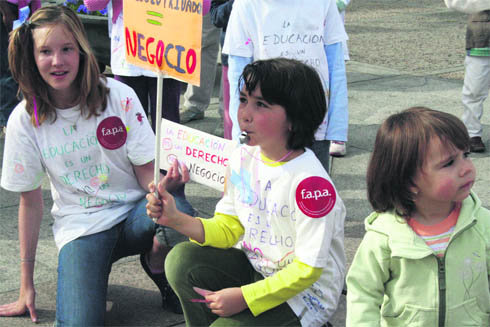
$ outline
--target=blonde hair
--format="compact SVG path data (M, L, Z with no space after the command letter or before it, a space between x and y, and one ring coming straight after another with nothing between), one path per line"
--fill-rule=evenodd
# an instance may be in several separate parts
M20 27L11 32L8 51L9 59L9 66L13 77L19 85L19 89L26 101L26 110L31 116L31 121L34 126L41 124L48 119L56 120L56 111L52 100L49 95L49 86L42 78L37 67L34 56L34 41L32 35L32 31L37 28L62 24L73 36L77 42L80 53L80 60L78 73L75 82L80 92L78 98L83 117L89 118L93 115L97 116L106 109L109 90L105 85L106 79L100 72L97 61L88 41L82 22L74 11L64 5L42 7L34 13L30 19ZM35 100L37 108L37 117L33 114Z

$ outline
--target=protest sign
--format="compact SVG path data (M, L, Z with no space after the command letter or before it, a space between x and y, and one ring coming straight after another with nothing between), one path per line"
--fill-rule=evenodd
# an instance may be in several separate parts
M175 159L185 163L189 170L191 180L201 184L206 185L220 191L224 191L225 173L229 158L232 152L237 146L237 142L225 139L163 119L162 118L161 132L160 169L168 169Z
M157 92L156 115L157 119L161 118L162 106L163 72L167 75L194 85L200 86L201 43L203 6L201 0L124 0L123 5L123 14L125 42L121 45L126 47L126 60L134 65L157 72ZM158 127L156 131L155 154L154 183L157 184L159 180L160 152L160 138L161 131Z
M123 7L126 54L127 61L140 67L158 72L164 71L168 75L197 86L200 85L202 13L203 9L202 0L124 0Z

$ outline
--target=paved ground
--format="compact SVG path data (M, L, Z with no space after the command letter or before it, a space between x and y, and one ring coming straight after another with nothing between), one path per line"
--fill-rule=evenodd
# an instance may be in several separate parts
M379 123L390 114L414 105L423 105L460 116L462 112L460 101L463 73L465 23L466 16L446 10L442 1L426 0L355 0L348 9L346 19L351 59L347 66L349 89L350 131L347 157L340 159L334 159L331 173L338 190L347 207L347 218L345 230L346 253L350 262L363 234L362 220L370 211L365 192L365 171ZM182 326L183 317L162 311L159 306L160 300L158 291L140 267L138 257L130 257L115 264L110 279L106 326ZM17 299L19 285L19 265L16 216L18 208L18 195L0 189L0 304ZM52 218L46 213L42 225L36 264L37 304L41 326L51 326L55 315L56 272L57 254L51 231ZM217 192L196 184L189 184L186 190L191 202L203 215L211 215L219 196ZM490 206L489 174L488 169L490 162L488 154L471 155L479 173L474 188L486 207ZM203 121L189 123L192 127L211 132L219 122L217 110L218 99L214 97ZM0 318L0 326L31 326L30 320L25 317ZM340 306L332 322L337 326L344 326L345 298L341 298ZM482 118L485 127L483 138L487 145L490 137L489 119L487 115ZM44 192L45 204L48 209L51 205L49 186L45 183ZM0 143L0 156L3 155L3 139ZM490 101L486 102L486 113L490 111Z

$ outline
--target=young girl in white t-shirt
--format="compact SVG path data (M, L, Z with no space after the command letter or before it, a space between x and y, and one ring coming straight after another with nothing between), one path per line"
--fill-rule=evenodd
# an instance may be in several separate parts
M9 62L12 75L18 83L24 99L14 110L8 121L2 169L1 187L14 192L20 192L19 217L20 265L21 283L19 297L16 302L0 306L0 316L20 316L28 311L33 321L37 320L35 301L34 270L37 246L43 212L42 178L48 176L54 204L52 210L54 239L59 250L58 263L56 325L99 326L104 324L108 280L112 263L123 257L147 253L149 265L164 256L165 251L151 252L156 226L145 213L147 187L153 178L154 135L135 92L127 86L100 74L96 60L85 35L81 21L72 10L64 6L45 6L34 13L31 19L12 32L9 47ZM172 178L174 188L180 182Z
M311 148L328 171L329 153L333 156L344 156L346 152L346 145L348 133L348 110L347 83L342 43L347 37L335 0L235 0L230 16L223 48L223 52L229 55L228 62L229 66L228 75L230 83L230 101L229 110L233 125L232 138L237 140L240 132L237 113L239 105L239 89L236 83L245 65L253 61L279 57L295 59L311 66L319 73L327 99L328 111L315 133L315 141Z
M165 267L169 282L181 300L187 326L284 326L289 325L324 326L335 312L344 281L345 263L343 240L345 208L329 176L319 161L308 147L313 143L314 132L323 119L326 107L324 92L319 76L313 69L299 61L282 58L258 61L246 66L240 79L242 85L238 115L241 130L247 133L248 144L237 149L230 158L224 195L217 205L212 219L198 219L179 212L175 207L172 196L165 190L166 178L158 185L161 201L148 193L148 215L159 219L157 223L171 227L191 238L192 242L182 243L174 248L167 257ZM169 172L176 170L175 165Z

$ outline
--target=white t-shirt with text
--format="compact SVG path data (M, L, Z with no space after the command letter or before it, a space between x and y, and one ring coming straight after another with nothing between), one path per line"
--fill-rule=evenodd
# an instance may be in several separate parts
M8 122L1 179L1 187L16 192L25 192L39 188L46 173L50 179L52 197L54 202L51 212L54 218L53 233L58 249L75 238L106 230L123 220L138 201L144 197L146 193L139 185L133 169L133 165L142 165L154 160L154 134L134 90L124 84L109 78L106 85L110 88L106 110L96 117L81 117L79 107L57 110L57 119L53 122L47 120L38 127L32 125L30 116L25 109L25 101L21 102L13 111Z
M279 166L265 165L261 160L259 147L242 146L233 153L229 167L229 176L224 196L217 204L216 212L238 217L245 230L243 235L236 247L244 251L254 269L265 277L273 275L297 258L302 262L313 267L323 268L323 272L319 280L310 287L287 301L292 309L300 319L302 326L323 326L335 312L344 283L345 269L345 260L343 240L344 232L345 207L326 171L310 149L298 157Z
M260 60L269 59L277 57L284 57L298 60L313 67L319 74L325 90L329 90L329 71L324 46L344 41L348 39L344 26L334 0L266 0L235 0L228 24L222 53ZM324 120L316 131L316 135L325 135L328 124L328 119L326 114Z

